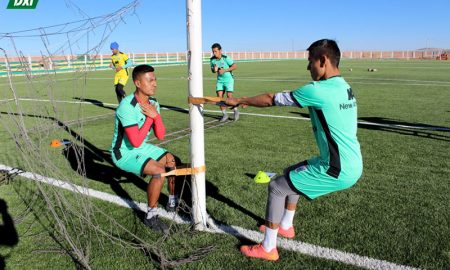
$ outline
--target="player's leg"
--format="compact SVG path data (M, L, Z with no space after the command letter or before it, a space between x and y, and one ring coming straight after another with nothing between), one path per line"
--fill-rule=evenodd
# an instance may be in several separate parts
M266 210L266 219L265 226L261 227L265 234L264 240L261 244L253 246L242 246L241 251L245 256L261 258L268 260L278 260L278 252L276 248L276 241L279 230L279 227L285 211L285 205L291 209L294 209L299 197L298 193L289 186L288 181L285 176L278 176L277 178L270 182L268 190L269 193ZM294 234L293 229L285 232L286 233ZM286 235L292 239L293 235Z
M300 195L296 194L294 195L288 195L286 198L286 203L283 216L282 217L279 229L279 235L283 236L287 238L293 238L295 235L295 233L293 225L293 221L297 204L298 201L300 197Z
M227 82L226 86L226 90L227 98L231 98L233 97L234 87L234 80L230 80L232 81ZM234 121L238 121L239 119L240 113L239 115L238 107L235 107L233 110L234 117Z
M148 175L153 175L147 187L148 203L149 208L156 208L158 204L158 200L161 192L161 190L164 184L165 177L158 176L158 174L161 174L165 172L165 166L159 162L151 159L145 164L145 166L143 170L143 174Z
M134 163L136 167L140 168L140 175L150 175L151 179L147 187L148 207L147 215L144 223L153 230L161 232L168 233L168 226L160 220L157 214L157 209L158 201L162 188L164 184L165 178L159 175L165 172L165 165L159 161L167 154L167 150L151 144L146 144L143 148L136 151L135 158L130 161Z
M224 84L221 82L217 82L216 85L216 93L217 97L223 98L224 92ZM228 115L226 111L227 107L225 106L220 106L220 107L222 114L222 118L218 121L223 122L224 122L228 120Z
M122 99L126 96L126 94L124 90L124 85L120 83L117 83L115 86L115 90L118 102L120 103Z
M119 103L125 97L124 86L127 80L128 80L127 76L126 79L122 74L118 73L116 73L114 79L114 86L116 94L117 99Z
M168 176L167 178L168 182L168 186L169 198L166 206L166 210L171 212L176 210L179 198L175 195L175 176ZM170 171L176 169L176 160L174 155L170 153L167 153L164 157L159 160L160 165L161 164L165 166L166 171Z
M147 186L148 208L144 223L153 230L160 232L167 233L169 232L169 228L165 223L160 220L157 214L157 210L158 200L164 183L165 177L157 176L165 172L165 166L157 161L149 159L145 165L142 171L144 175L154 175Z

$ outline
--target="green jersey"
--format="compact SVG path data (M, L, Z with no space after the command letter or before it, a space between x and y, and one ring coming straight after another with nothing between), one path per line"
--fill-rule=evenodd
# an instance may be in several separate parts
M222 53L222 57L219 59L214 56L210 58L210 64L212 70L216 65L219 69L227 69L234 64L234 61L230 57L223 54ZM222 74L217 73L217 81L220 82L227 82L231 80L235 80L233 78L232 70L231 72L226 72Z
M316 161L326 168L326 174L334 178L347 178L360 177L362 170L362 159L359 143L357 139L357 103L351 88L345 80L340 76L336 76L325 80L312 82L292 92L291 95L294 101L301 107L308 107L311 119L314 135L320 151L320 155Z
M152 133L152 129L150 129L144 141L139 148L133 147L125 133L125 128L136 125L141 128L144 123L147 117L142 113L140 105L137 100L134 93L124 98L120 103L116 110L115 125L112 143L111 150L117 160L118 160L128 152L132 150L141 148L145 148L147 143L145 143L150 137ZM158 101L155 98L151 97L149 99L150 103L156 106L158 113L160 112L160 106Z

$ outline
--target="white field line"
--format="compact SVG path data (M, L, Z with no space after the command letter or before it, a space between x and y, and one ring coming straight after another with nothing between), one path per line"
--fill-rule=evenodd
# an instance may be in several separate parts
M364 121L358 121L358 124L362 124L376 126L391 128L404 128L422 130L444 131L449 132L450 128L442 127L435 127L431 126L429 127L409 125L393 124L387 124L375 123ZM245 115L261 117L274 118L290 119L299 120L311 120L308 118L302 117L288 116L276 115L264 114L250 113L240 112L240 115ZM20 98L18 100L25 101L48 102L63 103L76 104L80 104L95 105L91 102L83 101L65 101L40 99ZM106 106L110 106L117 107L117 104L113 103L100 103ZM219 113L223 113L218 110L204 110L204 112ZM173 110L175 109L166 108L162 107L162 109L167 110ZM190 111L187 109L181 108L180 111Z
M147 211L147 204L143 203L137 202L116 196L108 193L95 190L84 187L52 178L43 176L35 173L27 172L1 164L0 165L0 170L7 171L9 174L21 176L29 179L48 184L73 192L93 197L98 199L116 204L125 207L136 209L145 212ZM190 222L181 218L177 215L169 213L163 209L158 208L158 214L166 218L173 220L178 223L183 224L189 224Z
M287 250L298 252L307 255L320 258L337 261L346 264L369 269L392 269L413 270L418 268L410 267L368 257L324 247L293 240L278 238L277 242L277 246ZM125 207L139 210L145 212L148 204L139 202L132 201L118 196L69 183L63 181L33 173L24 171L1 164L0 165L0 170L6 171L10 174L17 175L36 181L48 184L77 193L89 196ZM208 232L227 234L242 238L246 238L256 242L261 242L265 236L261 232L250 230L236 226L231 226L220 224L215 224L212 219L208 219L209 228L204 230ZM163 209L158 208L158 214L163 217L171 220L179 224L190 224L190 221L182 218L175 213L169 213Z

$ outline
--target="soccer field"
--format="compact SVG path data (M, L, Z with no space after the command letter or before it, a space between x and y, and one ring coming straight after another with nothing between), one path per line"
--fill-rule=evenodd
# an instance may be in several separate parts
M19 240L15 246L0 245L0 255L6 262L7 269L72 269L79 265L75 256L69 252L71 245L56 232L60 228L46 205L51 202L59 206L57 197L37 195L47 188L60 193L77 208L86 210L93 228L76 219L68 234L80 232L79 227L86 234L73 236L90 251L86 255L92 269L142 269L172 267L183 269L354 269L365 266L364 262L345 260L343 253L358 255L361 260L372 259L407 267L426 269L450 269L450 147L450 61L396 61L392 60L364 61L343 59L340 68L343 76L351 85L358 103L359 128L358 133L364 164L363 176L352 188L310 201L301 198L294 221L297 235L289 245L309 244L314 248L329 248L336 259L325 259L319 252L310 254L279 246L280 260L275 263L245 258L239 252L239 246L252 240L233 235L191 231L189 225L174 223L173 235L163 239L142 225L142 212L60 189L37 184L25 178L2 175L6 180L0 181L0 197L8 203L8 212L14 218ZM32 83L23 77L14 77L12 81L20 106L15 105L8 80L1 77L0 116L0 133L4 139L1 143L0 163L138 202L146 202L146 181L120 172L114 168L108 158L114 126L115 95L112 84L113 74L108 71L86 73L70 73L32 78ZM319 154L306 110L293 107L251 108L242 109L240 121L219 124L220 112L217 106L205 105L205 137L207 208L209 215L219 224L255 231L264 218L268 184L256 184L252 178L259 170L280 173L288 166ZM161 113L167 130L165 142L153 141L180 157L184 162L189 162L189 120L187 98L187 66L156 67L158 88L156 96L163 108ZM235 96L250 96L262 93L296 89L310 81L306 60L239 63L235 75ZM204 96L215 96L215 76L204 65ZM125 234L125 230L153 244L153 252L132 247L128 242L138 241ZM69 148L49 148L49 143L54 138L71 140L82 152L73 151ZM10 134L25 134L18 126L26 127L30 144L17 146ZM203 250L206 255L197 260L190 256ZM130 94L133 89L131 80L124 89ZM159 206L164 207L167 196L162 195ZM185 197L189 197L189 186L184 184ZM95 211L85 209L85 205L95 205ZM39 153L25 158L25 153ZM61 205L55 212L65 212Z

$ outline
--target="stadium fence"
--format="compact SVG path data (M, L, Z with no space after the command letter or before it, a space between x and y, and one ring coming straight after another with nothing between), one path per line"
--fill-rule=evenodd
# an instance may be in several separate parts
M27 74L34 75L52 73L70 72L88 70L105 70L110 69L110 54L104 54L90 55L84 54L83 55L33 56L10 57L7 59L4 57L0 57L0 76L6 76L9 72L13 75L22 75ZM416 50L414 51L344 51L341 55L343 59L363 59L367 60L374 59L422 60L448 60L448 52L444 50ZM252 52L224 52L236 61L271 61L284 60L307 59L308 51L286 51L264 52ZM135 65L143 64L160 65L179 65L187 63L187 52L161 53L136 53L132 52L128 55L133 61ZM203 59L204 63L208 63L211 56L211 52L203 52Z

